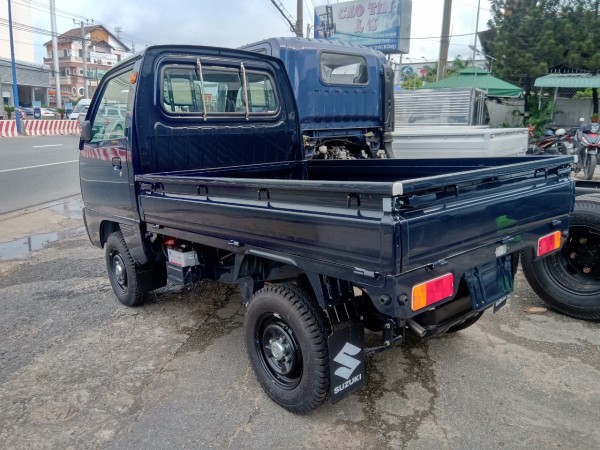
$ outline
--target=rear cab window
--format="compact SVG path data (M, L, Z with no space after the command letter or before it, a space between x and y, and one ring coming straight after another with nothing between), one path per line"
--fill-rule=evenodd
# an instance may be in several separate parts
M320 55L320 74L322 82L326 84L357 85L364 85L368 83L368 70L366 60L363 56L340 53L328 52L322 52Z
M242 65L229 67L197 61L195 64L169 64L162 67L160 86L161 106L165 114L173 116L203 116L207 118L225 117L230 118L258 115L276 115L279 108L279 103L276 93L274 82L269 73L254 69L245 69Z

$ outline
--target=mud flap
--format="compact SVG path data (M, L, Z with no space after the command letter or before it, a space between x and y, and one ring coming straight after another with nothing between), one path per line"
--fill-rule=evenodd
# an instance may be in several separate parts
M514 278L512 266L513 263L511 255L506 255L499 258L495 261L473 269L465 273L465 278L471 295L473 310L477 311L481 311L494 304L494 312L505 304L507 296L514 290Z
M364 327L353 313L349 313L349 308L342 306L328 308L329 316L332 320L333 330L328 339L328 343L330 359L330 372L331 400L334 404L360 387L364 381L365 360L364 341ZM339 321L341 315L344 320Z

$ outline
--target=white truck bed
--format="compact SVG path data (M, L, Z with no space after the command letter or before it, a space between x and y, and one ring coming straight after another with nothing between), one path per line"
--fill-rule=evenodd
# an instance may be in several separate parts
M392 146L395 157L404 159L431 158L492 157L524 155L527 151L528 141L528 128L487 128L483 126L448 126L420 127L408 126L406 127L396 127L393 133L393 142Z

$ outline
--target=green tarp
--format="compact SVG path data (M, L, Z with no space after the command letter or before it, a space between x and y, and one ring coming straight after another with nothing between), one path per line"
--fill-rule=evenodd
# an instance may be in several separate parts
M442 80L424 85L423 88L427 89L448 88L476 88L487 92L489 97L520 97L522 89L519 87L492 76L485 69L470 67L463 70L457 75L446 78Z

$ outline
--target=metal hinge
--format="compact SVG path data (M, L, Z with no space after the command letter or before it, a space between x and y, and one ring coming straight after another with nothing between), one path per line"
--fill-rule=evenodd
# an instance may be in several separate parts
M379 272L376 272L368 270L361 268L356 268L356 266L353 270L353 274L373 279L379 278L380 276Z
M444 259L442 259L428 265L427 266L426 268L430 270L433 270L440 267L444 266L448 264L448 261Z

